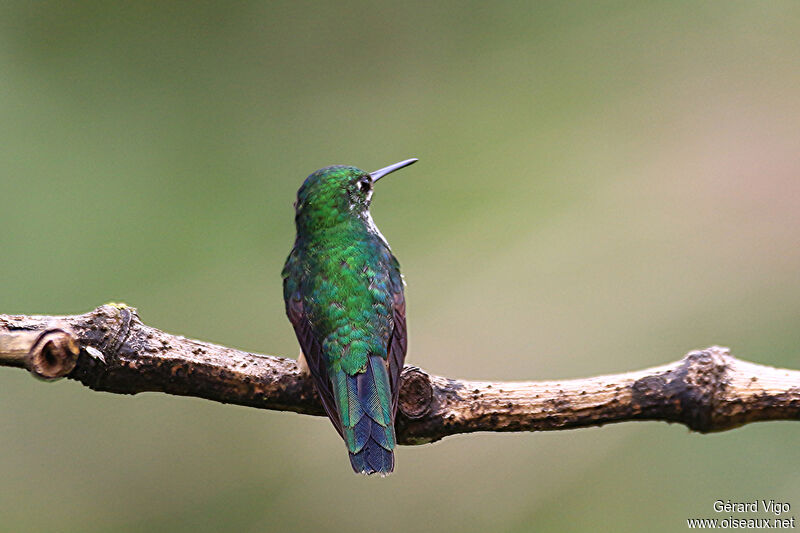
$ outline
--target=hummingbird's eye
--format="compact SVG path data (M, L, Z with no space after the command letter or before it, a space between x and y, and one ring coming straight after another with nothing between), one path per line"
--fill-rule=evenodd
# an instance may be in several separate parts
M371 180L367 178L362 178L359 182L359 187L362 192L368 192L371 188Z

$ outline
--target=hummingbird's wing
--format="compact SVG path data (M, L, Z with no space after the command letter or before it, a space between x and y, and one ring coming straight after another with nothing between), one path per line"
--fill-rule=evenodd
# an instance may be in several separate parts
M396 266L391 276L393 326L388 346L388 357L390 384L392 393L392 409L393 419L397 409L400 386L400 375L404 366L407 348L406 308L403 289L403 282L396 259L393 258Z
M289 298L286 303L287 316L292 324L311 373L324 408L340 435L344 438L342 426L336 406L330 382L328 378L321 347L313 333L309 319L304 310L302 299L298 292Z

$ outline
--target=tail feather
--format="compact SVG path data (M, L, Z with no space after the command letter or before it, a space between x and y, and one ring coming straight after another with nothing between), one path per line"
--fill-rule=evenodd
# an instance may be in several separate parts
M362 450L371 437L372 427L373 426L372 421L368 416L363 416L356 424L354 428L353 427L355 437L354 442L354 446L348 446L348 450L355 452Z
M364 449L357 453L350 453L351 466L356 473L369 474L379 473L384 475L392 472L394 468L394 457L393 452L385 449L372 440Z
M391 408L391 392L388 374L384 361L378 356L370 356L367 363L366 372L355 375L358 382L358 397L364 411L374 420L384 426L390 425L392 417Z
M372 441L377 442L382 447L388 451L392 451L395 446L393 431L391 427L384 427L379 424L375 423L372 425L372 429L370 437Z
M346 375L342 370L331 376L337 410L342 421L343 431L353 469L356 473L371 474L376 473L387 474L393 471L394 463L393 450L395 446L394 417L391 411L391 393L388 374L383 359L378 356L369 356L364 372L353 375Z

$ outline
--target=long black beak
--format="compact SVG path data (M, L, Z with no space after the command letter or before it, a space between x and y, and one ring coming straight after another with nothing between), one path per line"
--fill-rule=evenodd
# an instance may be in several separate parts
M415 158L411 158L394 164L370 173L373 183L377 181L381 178L395 171L410 165L418 161L419 160Z

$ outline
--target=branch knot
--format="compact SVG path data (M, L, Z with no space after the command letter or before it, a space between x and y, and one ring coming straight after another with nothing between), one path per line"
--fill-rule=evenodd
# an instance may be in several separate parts
M716 401L724 392L727 384L725 379L728 366L729 352L727 348L713 346L704 350L694 351L686 355L677 367L661 373L640 378L632 385L632 397L640 418L649 418L658 413L669 421L685 423L690 429L700 432L715 431L714 416Z
M26 360L26 365L33 374L41 379L50 380L57 379L65 376L71 372L75 366L80 349L75 335L66 327L54 327L54 328L43 331L32 345Z
M406 366L402 372L400 382L400 392L399 409L403 415L410 419L418 419L423 417L429 412L433 397L433 391L429 375L417 367L411 366Z

